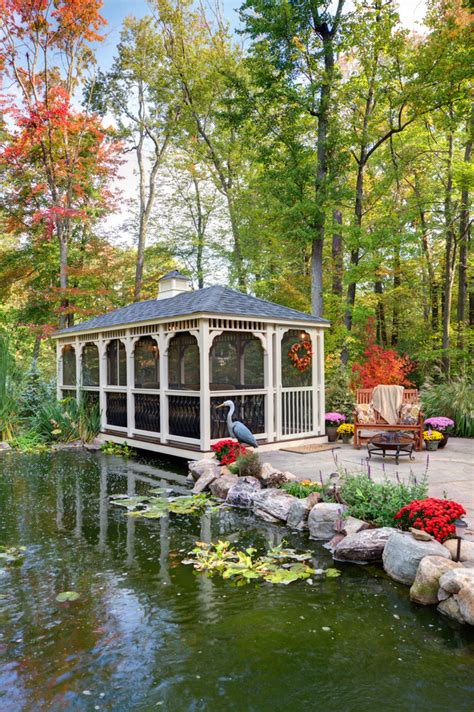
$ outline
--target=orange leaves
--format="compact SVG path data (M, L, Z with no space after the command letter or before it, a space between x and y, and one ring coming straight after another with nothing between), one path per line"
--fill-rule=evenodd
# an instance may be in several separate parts
M354 379L356 386L363 388L370 388L381 384L388 385L395 385L412 386L413 384L407 377L409 373L413 370L415 365L407 355L401 355L392 349L386 349L372 342L364 351L364 360L360 363L355 363L352 368L354 375Z

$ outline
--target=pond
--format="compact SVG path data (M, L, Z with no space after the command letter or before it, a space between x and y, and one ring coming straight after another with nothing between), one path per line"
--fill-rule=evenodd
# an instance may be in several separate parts
M151 486L185 487L185 472L159 462L125 460L101 453L62 452L38 455L0 454L0 544L26 547L23 564L0 569L0 709L4 712L51 710L97 710L246 711L313 709L349 712L472 710L474 638L472 629L463 628L440 617L434 609L411 605L407 589L388 579L380 568L337 564L343 574L338 578L315 577L313 586L304 581L285 586L266 584L237 587L226 581L206 578L181 562L196 540L226 539L262 547L267 540L276 545L284 536L291 546L308 549L307 537L287 534L284 528L259 522L250 515L228 510L196 517L167 516L155 521L126 517L122 509L109 505L110 494L145 493ZM317 567L334 565L326 550L318 543L310 543ZM71 589L80 595L76 601L57 603L57 594Z

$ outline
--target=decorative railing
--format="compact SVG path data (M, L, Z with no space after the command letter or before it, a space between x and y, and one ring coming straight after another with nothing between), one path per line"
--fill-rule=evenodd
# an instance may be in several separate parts
M200 397L170 395L168 396L169 434L181 437L196 439L200 439Z
M265 425L265 394L260 394L236 395L231 393L217 397L211 397L211 440L229 437L226 421L228 409L217 409L217 406L226 400L232 400L236 407L234 419L243 422L251 431L255 435L266 432Z
M108 425L127 428L127 395L123 392L106 392L106 421Z
M313 387L301 387L284 389L281 394L281 424L282 436L311 433L314 429L313 408Z
M156 394L135 393L134 397L135 409L135 428L140 430L151 431L156 433L160 433L160 396Z

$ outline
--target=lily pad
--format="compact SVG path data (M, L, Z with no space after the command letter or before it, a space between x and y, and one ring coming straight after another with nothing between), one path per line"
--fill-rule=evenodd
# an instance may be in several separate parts
M78 593L74 591L67 591L59 593L56 597L56 601L60 602L74 601L80 598L79 593Z
M337 569L333 568L329 568L325 570L325 573L326 577L330 578L334 577L338 577L341 575L341 571Z

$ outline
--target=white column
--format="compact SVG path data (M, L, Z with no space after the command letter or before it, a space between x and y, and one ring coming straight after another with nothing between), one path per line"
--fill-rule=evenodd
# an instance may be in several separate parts
M276 435L274 406L275 390L274 354L275 342L274 337L275 329L273 325L267 325L266 332L266 347L264 353L264 371L266 395L265 414L265 427L267 434L267 438L269 442L274 441Z
M160 441L165 444L168 439L169 426L168 419L168 398L165 392L168 390L168 340L164 331L164 327L160 324L157 338L159 346L159 360L160 382Z
M135 427L135 405L132 390L134 386L134 355L135 339L130 334L130 330L127 329L125 341L126 355L126 370L127 384L126 388L127 398L127 433L128 437L132 437Z
M276 439L281 441L282 435L282 372L281 365L282 361L281 352L281 342L286 329L283 327L277 327L275 337L275 361L274 365L275 391L275 407Z
M61 401L62 395L63 371L62 346L62 345L58 340L56 343L57 373L57 399Z
M99 355L99 399L101 415L101 431L105 430L106 426L106 397L105 388L107 384L107 342L100 338L98 343Z
M319 336L318 330L314 329L308 329L308 334L310 335L313 355L311 364L312 374L312 388L311 392L312 400L312 431L316 434L320 434L320 361Z
M199 343L200 355L200 421L201 443L201 450L206 451L210 449L211 430L210 423L210 379L209 356L210 343L209 334L209 322L206 318L200 321Z
M76 398L78 403L81 396L82 378L82 345L79 340L76 336L74 345L75 351L76 373Z
M318 348L319 383L319 420L318 427L320 435L325 433L325 422L324 418L325 408L325 374L324 361L325 357L324 348L324 329L319 329Z

